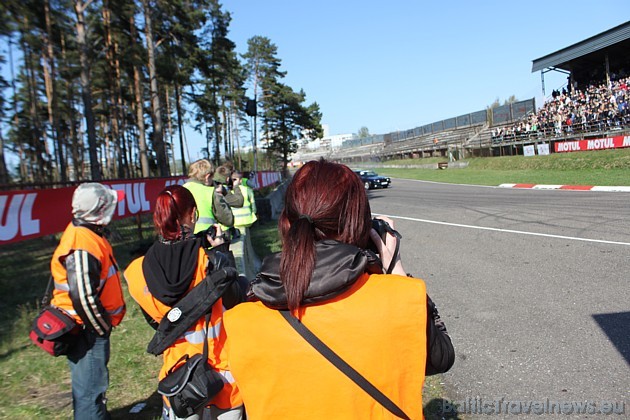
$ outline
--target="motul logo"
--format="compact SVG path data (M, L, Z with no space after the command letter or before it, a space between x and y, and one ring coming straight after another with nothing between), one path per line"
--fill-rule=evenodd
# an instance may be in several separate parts
M14 194L9 201L9 196L5 195L0 196L0 241L7 241L12 239L19 235L24 236L40 233L40 220L33 220L32 213L34 203L38 194L36 193L29 193L27 194Z
M574 141L576 142L568 142L558 143L557 146L557 150L566 152L569 151L579 151L581 150L580 145L578 141Z
M589 140L587 144L587 149L590 150L604 149L611 148L615 148L614 142L614 138L605 138L603 139Z

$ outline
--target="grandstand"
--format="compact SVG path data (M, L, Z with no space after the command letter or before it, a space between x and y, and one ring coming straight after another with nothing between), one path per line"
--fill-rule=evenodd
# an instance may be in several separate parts
M343 142L340 148L328 146L315 150L301 148L292 158L296 164L321 157L344 163L385 161L390 159L438 157L496 156L522 154L524 146L542 143L552 144L560 141L630 135L630 115L627 102L630 97L630 56L626 53L630 48L630 21L533 61L532 72L541 71L542 89L545 94L544 74L550 71L558 71L568 74L566 91L553 93L538 111L533 98L436 122L412 129L364 138L355 137ZM580 93L602 87L610 92L616 106L583 118L579 115ZM547 105L553 101L557 102L560 95L565 102L574 101L575 113L560 106L553 112L565 112L560 116L551 114Z

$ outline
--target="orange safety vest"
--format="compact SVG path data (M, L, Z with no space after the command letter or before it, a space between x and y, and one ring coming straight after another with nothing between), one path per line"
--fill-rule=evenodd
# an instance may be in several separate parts
M292 328L277 310L272 310L259 301L239 304L225 313L224 322L228 338L227 346L230 367L242 393L248 419L274 418L327 419L331 418L356 419L390 419L397 418L336 368ZM306 306L300 310L302 322L343 359L392 400L412 419L422 419L422 395L426 358L426 289L423 280L394 275L373 275L363 274L350 289L325 303Z
M99 299L111 322L111 328L116 326L123 320L126 310L117 263L114 258L112 247L106 239L86 227L76 226L70 223L63 234L51 260L51 272L54 279L54 290L51 304L62 309L74 317L78 324L83 324L83 320L79 316L73 305L69 292L68 275L64 262L66 257L78 249L86 252L101 262L100 275L100 281L97 287L88 298L93 297Z
M208 361L223 377L225 384L222 390L211 400L210 404L225 409L242 406L242 399L228 366L224 345L226 336L222 320L224 310L221 298L213 306L207 334L208 346ZM171 308L153 297L149 292L143 272L142 265L144 257L140 257L132 262L124 272L130 294L134 299L150 317L159 323ZM163 379L169 371L184 354L192 355L203 353L203 341L205 325L205 317L202 317L170 347L163 352L163 364L159 374L159 380ZM199 252L197 269L189 290L201 282L205 277L208 258L203 248L199 248Z

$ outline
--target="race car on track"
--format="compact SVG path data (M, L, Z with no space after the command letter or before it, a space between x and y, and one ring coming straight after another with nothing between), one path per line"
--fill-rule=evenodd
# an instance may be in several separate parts
M373 171L367 170L353 170L361 179L363 183L366 190L370 189L383 188L387 188L390 186L391 182L390 178L388 177L379 176L378 174Z

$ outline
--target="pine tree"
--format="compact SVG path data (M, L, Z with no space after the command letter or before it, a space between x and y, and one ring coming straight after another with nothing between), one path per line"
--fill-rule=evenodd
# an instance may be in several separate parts
M248 48L246 53L242 57L245 61L244 65L247 79L250 83L254 98L253 101L257 109L260 100L265 107L265 100L271 93L271 88L278 81L285 76L285 72L280 71L281 60L277 56L277 48L268 38L260 36L254 36L248 40ZM253 115L253 149L254 171L258 171L257 142L257 115Z
M266 105L263 116L263 124L264 130L267 134L267 144L266 148L282 166L282 170L286 174L291 155L298 150L298 138L313 139L322 137L321 116L318 103L314 103L308 106L303 106L306 96L303 91L295 92L287 85L281 83L277 83L269 87L271 93L265 101Z

